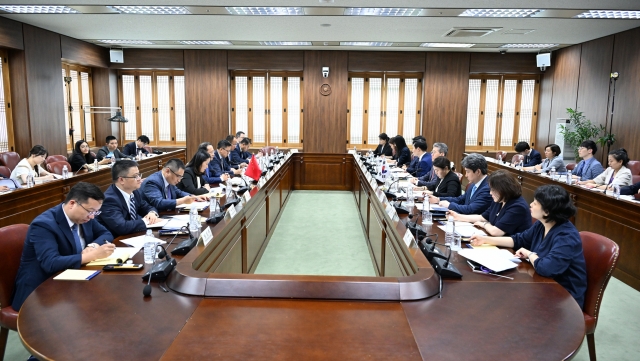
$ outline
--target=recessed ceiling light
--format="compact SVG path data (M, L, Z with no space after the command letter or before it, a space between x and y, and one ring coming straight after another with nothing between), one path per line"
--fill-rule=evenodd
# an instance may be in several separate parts
M48 6L26 5L0 5L0 10L11 13L18 13L41 14L80 14L80 12L74 9L67 6L60 6L54 5Z
M312 45L312 43L308 41L260 41L259 43L260 45L273 46L308 46Z
M340 42L341 47L342 46L366 46L381 47L392 46L394 42Z
M542 10L538 9L467 9L462 13L458 16L469 17L529 17L536 14Z
M474 46L476 44L462 43L423 43L419 46L423 47L440 48L466 48Z
M344 15L357 16L418 16L422 9L410 8L348 8L344 10Z
M185 7L179 6L107 6L122 13L129 14L140 14L163 15L179 15L190 14Z
M300 7L225 7L229 14L236 15L304 15L304 10Z
M539 49L550 48L558 46L560 44L505 44L499 47L502 48L530 48Z
M609 10L589 10L574 17L577 18L602 19L640 19L640 11L631 11Z
M233 44L229 41L177 41L180 43L186 45L231 45Z
M150 41L142 40L98 40L99 42L109 44L119 44L138 45L153 45L154 43Z

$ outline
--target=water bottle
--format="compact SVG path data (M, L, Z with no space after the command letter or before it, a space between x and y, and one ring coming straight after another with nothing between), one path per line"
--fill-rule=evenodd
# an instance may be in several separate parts
M572 183L572 174L571 170L567 170L567 174L566 183L569 185L573 184Z
M500 153L498 153L497 156L498 163L502 164L502 154Z
M148 229L145 236L144 241L144 264L151 264L154 262L156 255L156 248L157 244L153 236L152 230Z
M69 177L68 170L67 166L65 165L64 164L62 171L62 175L63 179L67 179Z
M94 171L98 171L98 163L97 159L94 159L94 164L93 162L94 170Z
M111 166L113 166L116 162L116 160L115 155L111 157Z
M407 198L406 202L406 206L408 209L412 209L414 205L414 200L413 185L409 185L407 188L407 194L406 198Z
M189 229L191 233L195 236L197 236L197 233L200 229L200 219L197 208L195 206L191 208L189 215L190 215L189 220Z
M27 188L33 187L35 183L34 177L32 173L29 173L27 176L27 185L26 183Z
M449 216L447 224L445 228L445 245L450 245L448 246L453 247L455 235L455 229L454 220L453 216Z
M140 160L142 157L142 152L143 151L139 150L136 156L136 160Z
M214 215L213 214L217 212L217 205L218 205L216 197L211 196L209 202L210 202L209 207L210 217Z
M619 185L615 184L612 184L612 189L613 197L617 200L619 200L620 196L620 189Z
M556 169L555 167L551 167L550 174L551 179L555 179L556 173Z

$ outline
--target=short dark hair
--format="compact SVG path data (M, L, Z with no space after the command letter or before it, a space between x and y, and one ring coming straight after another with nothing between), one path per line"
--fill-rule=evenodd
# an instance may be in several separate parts
M550 148L550 149L554 155L555 156L557 156L561 154L561 150L559 146L556 144L550 144L546 146L545 145L545 150L546 148Z
M248 141L251 145L253 142L251 138L246 137L243 139L248 140Z
M149 144L150 143L150 139L145 135L141 135L136 139L141 141L145 144Z
M198 151L202 150L203 151L207 152L207 149L210 144L211 146L211 143L209 142L205 142L201 143L198 147Z
M428 147L426 142L422 141L418 141L413 143L414 147L417 148L421 149L421 150L426 152Z
M64 202L67 203L71 200L74 200L79 203L85 203L89 199L93 199L97 201L101 201L105 198L103 193L98 186L94 184L85 182L79 182L71 188Z
M115 136L111 135L110 135L106 137L105 141L107 144L110 143L111 140L117 140L117 138Z
M595 142L591 140L584 140L580 145L580 147L583 147L587 149L591 149L592 151L592 155L595 155L597 151L597 146Z
M538 188L537 188L534 194L534 198L541 206L542 210L549 214L543 217L546 222L550 221L558 223L565 223L576 214L576 209L567 191L563 188L557 185L544 185Z
M29 153L29 156L35 156L33 157L40 156L45 156L45 158L47 157L48 153L46 149L41 145L34 145L36 146L32 147Z
M118 178L126 176L130 168L134 167L138 167L138 163L132 160L123 159L115 163L114 164L111 169L112 179L113 182L117 182Z
M614 150L609 153L609 155L613 156L616 161L622 161L622 166L626 166L629 161L629 158L627 152L624 148L619 148L621 149Z
M433 166L436 167L443 169L447 168L448 169L450 170L451 166L451 164L449 160L444 156L440 156L433 160Z
M168 160L167 162L164 166L164 168L168 168L174 172L176 172L181 169L182 169L186 168L182 160L175 158Z
M232 143L235 138L234 135L228 135L225 139L231 143Z
M204 162L211 160L211 157L207 152L200 150L198 151L197 151L189 162L186 166L187 167L192 168L195 174L197 175L201 175L200 168Z
M413 138L412 139L412 143L415 143L419 141L422 141L426 143L426 138L424 136L420 135L417 136Z
M388 143L390 139L386 133L382 133L379 135L379 139L381 139L385 141L387 143Z
M248 138L243 138L240 142L240 144L246 145L250 145L251 144L251 140Z
M235 136L236 138L241 136L245 134L243 131L239 131L237 132L236 132Z
M461 163L464 168L472 170L473 173L479 169L482 174L487 174L487 163L485 157L477 153L472 153L467 156L463 159Z
M490 189L498 193L499 197L498 202L507 202L517 198L521 196L522 192L521 185L517 181L513 175L508 172L504 170L497 170L489 175L487 178Z
M223 148L230 147L232 145L231 142L225 139L221 140L217 143L217 149L221 149Z
M531 149L529 144L526 142L518 142L515 146L515 151L518 153L520 153L526 150L527 150Z

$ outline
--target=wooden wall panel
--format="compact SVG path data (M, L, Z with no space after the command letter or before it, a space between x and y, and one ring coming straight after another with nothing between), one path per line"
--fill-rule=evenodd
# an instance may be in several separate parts
M305 51L304 88L304 94L303 107L304 111L303 142L305 152L336 153L345 153L347 136L346 114L348 95L347 89L348 83L347 62L349 53L338 51ZM332 93L327 96L320 95L320 87L325 83L331 85ZM330 73L328 78L323 78L321 71L324 66L330 67Z
M187 146L187 159L192 156L201 142L208 141L214 144L228 135L229 131L229 77L227 69L227 50L184 50L185 80L186 118Z
M61 56L64 61L91 67L95 67L108 68L110 63L109 58L109 50L106 48L62 35L61 36Z
M31 147L31 132L29 118L26 74L25 61L25 52L21 50L10 50L8 54L9 62L11 101L11 107L13 123L15 151L22 155L27 155Z
M469 74L469 64L470 58L469 53L427 53L424 83L422 133L430 146L435 142L443 142L447 144L449 149L448 158L457 164L461 161L465 143Z
M555 142L555 129L558 118L567 118L566 108L571 108L575 109L577 104L578 87L580 67L581 45L576 45L560 50L554 54L556 57L554 73L553 94L549 127L549 143Z
M536 66L536 53L516 53L510 54L488 53L470 53L470 73L517 73L540 74L544 73Z
M22 23L8 19L3 17L0 22L0 47L4 47L23 50L24 49L22 27Z
M348 71L391 71L414 72L423 72L425 63L425 52L387 52L359 51L349 51L348 56Z
M60 35L52 32L24 24L23 26L25 61L29 116L31 132L31 145L42 144L52 154L66 154L66 127L64 115L63 92L63 85L61 73Z
M613 133L616 135L617 141L612 148L615 149L622 147L627 150L631 159L640 159L640 142L637 141L640 134L640 123L639 119L640 109L639 93L640 75L640 28L638 28L621 33L615 35L612 70L621 73L616 85L615 103L613 121Z
M93 94L93 102L94 106L105 107L114 107L118 106L117 87L117 75L115 70L104 68L93 68L92 72ZM102 146L107 135L113 135L119 138L119 123L110 122L106 120L110 114L94 114L94 130L97 145Z
M184 53L188 50L178 49L124 49L123 55L124 59L124 63L111 63L109 68L116 69L184 69Z
M228 51L228 70L277 70L302 71L304 67L304 51Z

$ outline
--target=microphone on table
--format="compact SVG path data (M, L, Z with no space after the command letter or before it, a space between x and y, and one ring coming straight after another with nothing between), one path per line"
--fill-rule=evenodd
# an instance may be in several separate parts
M155 259L151 270L142 276L143 280L148 280L149 284L151 279L163 280L167 277L177 264L176 260L170 257L165 248L161 245L156 245L156 250L158 246L163 249L158 254L158 258L165 258L165 260L159 263L155 264ZM150 284L149 288L150 290Z
M460 272L450 261L452 251L449 245L445 245L432 240L427 236L418 242L419 247L434 269L442 278L460 278L463 276ZM436 244L445 246L450 251L446 257L437 249Z
M417 219L413 222L413 226L410 221L407 221L406 227L407 227L417 240L425 237L426 236L430 236L432 235L427 235L427 233L417 225ZM409 213L408 218L413 220L414 216L414 215Z
M187 239L178 244L171 252L171 254L176 255L185 255L192 249L196 246L197 242L197 238L193 236L188 226L189 224L188 222L186 226L182 226L180 229L181 231L184 227L188 231L189 239ZM178 234L177 232L171 241L167 246L167 248L169 247Z

